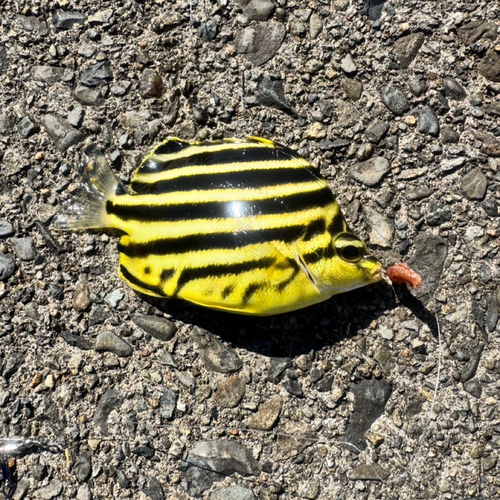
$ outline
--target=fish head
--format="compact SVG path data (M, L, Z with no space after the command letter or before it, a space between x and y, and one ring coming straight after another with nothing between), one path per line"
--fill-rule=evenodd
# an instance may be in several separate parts
M382 265L377 258L370 254L365 244L356 236L349 232L342 232L332 239L329 258L323 260L321 271L319 275L315 273L319 283L318 284L322 291L331 295L345 292L377 282L382 279Z

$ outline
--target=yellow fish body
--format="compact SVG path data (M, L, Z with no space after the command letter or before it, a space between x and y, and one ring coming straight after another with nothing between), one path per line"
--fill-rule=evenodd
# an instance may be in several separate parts
M362 241L350 232L333 194L316 169L290 149L264 139L249 137L245 139L227 139L213 142L191 143L170 137L146 156L132 178L129 195L124 191L111 171L102 153L92 147L88 152L89 158L79 194L65 202L52 223L58 230L73 230L95 228L114 228L123 231L119 246L119 274L134 290L151 296L183 299L205 307L241 314L268 315L292 311L323 301L334 295L381 280L381 265L367 250Z

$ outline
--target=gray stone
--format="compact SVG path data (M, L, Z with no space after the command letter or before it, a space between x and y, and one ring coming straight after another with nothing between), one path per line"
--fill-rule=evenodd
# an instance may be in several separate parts
M177 331L177 326L171 321L165 318L149 315L143 315L137 314L132 317L132 321L140 328L144 331L158 340L165 342L170 340L174 336Z
M408 261L409 267L416 271L422 278L422 284L414 294L423 302L426 303L431 300L439 284L444 264L447 254L447 245L444 239L429 232L418 233L414 240L414 254Z
M39 132L40 128L38 124L29 116L24 116L20 121L17 126L19 132L23 137L27 138Z
M81 124L83 120L84 115L84 111L82 107L80 106L76 106L76 107L72 109L68 115L68 121L71 125L75 127L79 127Z
M458 35L462 42L467 45L472 44L481 39L488 39L493 41L497 38L498 28L495 22L491 21L485 21L482 19L478 19L458 28Z
M366 222L370 229L369 232L369 240L371 245L380 247L381 248L391 248L395 230L393 221L384 215L368 207L366 207L363 212Z
M466 93L464 89L455 79L451 78L443 78L444 95L448 98L455 100L462 100L466 97Z
M396 41L394 45L395 55L398 61L400 69L407 69L411 63L415 58L425 40L425 35L422 33L413 33L404 37L403 37Z
M100 399L93 417L94 423L101 428L102 435L107 435L108 431L107 422L110 413L121 406L123 402L123 398L120 392L117 390L109 388L101 397Z
M0 45L0 76L6 73L7 73L9 66L10 61L9 60L6 47L4 45Z
M292 366L292 362L291 358L271 358L267 373L267 380L274 384L278 384L283 377L286 369Z
M50 114L46 114L42 118L43 125L47 133L54 142L58 150L62 153L66 151L70 147L84 140L85 135L74 128L64 119L58 116Z
M479 364L485 345L481 341L474 350L469 353L469 359L464 366L460 374L462 382L465 383L471 380L475 375L478 368Z
M89 484L83 484L79 486L77 493L76 500L92 500L92 495Z
M102 10L98 11L88 17L88 23L92 26L102 25L108 23L113 23L113 9L109 8Z
M444 125L441 131L441 142L444 144L455 144L459 142L460 138L460 134L452 127L448 125Z
M30 71L31 76L34 81L38 81L43 82L49 84L53 84L61 81L67 71L63 68L51 66L33 66Z
M24 359L25 358L18 355L10 355L4 360L3 371L3 376L7 379L14 374L21 365Z
M451 220L452 216L451 210L447 207L438 203L433 202L428 205L428 211L426 217L427 224L432 227L440 225Z
M113 353L121 357L127 357L132 355L133 351L133 347L113 332L108 330L100 332L96 339L95 348L96 351L108 351Z
M49 29L47 24L45 21L41 20L34 16L29 16L19 15L18 18L24 30L43 36L47 35L49 33Z
M6 221L0 221L0 238L5 238L13 234L14 230L13 225Z
M367 140L374 144L378 144L386 135L389 129L389 124L380 120L376 120L376 121L370 124L367 128L365 132L365 136Z
M60 336L70 345L78 348L82 350L91 350L94 346L90 341L79 335L76 335L68 331L63 331Z
M86 21L87 16L79 12L70 11L66 11L59 9L57 9L51 21L55 28L60 29L69 29L76 25L82 24Z
M414 96L419 97L424 94L424 93L427 89L428 88L424 80L421 80L423 79L416 77L418 78L410 78L407 83L410 90L413 94Z
M284 93L283 81L279 79L272 79L266 75L259 84L258 91L258 102L262 105L278 109L292 115L295 113L288 103Z
M214 394L214 399L219 407L224 408L235 408L240 402L245 395L246 385L243 379L237 375L232 375L232 376L222 379L217 382Z
M222 373L231 373L239 370L243 367L243 362L234 349L225 346L219 341L208 331L196 327L193 330L193 336L200 345L200 356L206 368L210 371Z
M63 483L57 479L53 479L48 485L42 488L37 491L37 498L44 500L50 500L60 496L63 490Z
M106 301L112 308L116 308L121 301L125 296L124 290L120 288L113 291L106 296Z
M341 68L346 74L350 75L356 73L357 69L357 67L351 54L347 54L343 59L341 62Z
M382 481L388 479L390 472L374 462L369 464L363 464L358 466L350 473L349 478L351 480L378 480Z
M280 415L283 401L281 396L277 394L260 404L257 412L249 417L245 422L248 427L255 430L267 431L273 428L276 424Z
M250 21L267 21L272 16L274 12L276 7L274 3L270 0L250 0L243 8L243 13L246 18Z
M487 296L487 309L485 315L485 323L487 328L490 333L495 331L499 316L499 310L498 305L493 295Z
M366 161L354 164L349 172L349 176L361 184L372 187L378 184L382 179L390 170L390 166L388 160L383 157L374 157Z
M93 87L100 85L107 82L113 78L113 74L111 68L111 63L108 61L101 61L97 63L90 66L82 71L79 79L82 84L86 86Z
M221 481L227 476L237 473L243 476L256 475L260 474L260 467L250 450L235 441L224 440L216 441L201 441L195 444L188 454L186 461L180 464L184 474L180 484L188 494L195 497L199 497L217 481Z
M407 112L410 108L408 100L403 92L399 88L392 86L387 86L382 90L381 95L381 99L385 106L393 113L397 116L400 116Z
M162 486L160 482L154 477L148 477L146 485L143 490L144 494L148 496L152 500L165 500L165 494Z
M486 55L482 58L477 67L477 71L483 76L487 79L491 81L496 83L500 82L500 54L496 50L494 46L487 51Z
M257 500L257 498L250 489L244 487L240 485L235 485L224 488L222 488L211 493L208 500Z
M97 106L103 104L105 100L101 88L90 88L80 84L78 84L74 90L74 96L76 100L82 104L92 106Z
M488 182L485 176L482 172L480 167L476 167L468 172L462 179L461 188L462 193L468 198L474 200L474 199L481 200L484 198L488 186Z
M79 455L76 459L73 466L73 471L76 475L79 482L82 483L86 482L90 477L92 473L92 459L91 461L92 455L88 452L84 452Z
M11 242L14 251L19 258L24 261L30 261L35 259L36 255L36 250L33 238L31 237L22 237L20 238L11 238L10 242Z
M418 124L417 129L420 133L433 136L439 136L439 122L437 116L435 112L431 107L427 106L422 106L418 111Z
M308 426L304 424L291 421L287 421L280 429L274 448L274 459L277 461L293 459L295 458L307 448L309 447L316 437L316 434L310 430Z
M115 96L117 97L121 97L127 94L131 87L131 81L126 80L122 80L113 83L110 88L111 93Z
M176 408L178 397L177 393L170 388L166 388L163 394L160 399L160 415L164 418L168 420L172 419L174 415L174 412Z
M498 217L499 215L499 211L497 203L493 200L487 199L481 203L481 206L486 213L489 217Z
M366 448L365 432L369 430L371 426L383 413L387 402L392 392L392 387L386 380L380 379L372 379L370 380L363 380L356 383L352 383L350 389L354 396L354 404L353 411L345 435L341 440L347 445L350 450L357 454Z
M482 391L482 387L479 381L475 380L470 380L464 384L464 390L466 391L473 396L478 399L481 397Z
M236 35L236 42L237 52L243 56L255 65L259 66L272 59L281 46L286 34L286 29L282 23L266 22L247 28Z
M344 78L342 81L342 88L345 93L347 98L353 101L358 101L361 97L363 90L363 86L362 82L349 78Z
M309 21L310 26L309 31L311 40L314 40L319 36L323 29L323 23L322 19L317 13L313 13L310 18Z
M303 391L299 383L296 379L289 379L285 382L284 387L290 394L295 396L298 397L304 397Z
M153 69L145 69L141 76L139 84L139 94L144 98L158 98L162 96L164 89L164 84L162 79L160 75Z

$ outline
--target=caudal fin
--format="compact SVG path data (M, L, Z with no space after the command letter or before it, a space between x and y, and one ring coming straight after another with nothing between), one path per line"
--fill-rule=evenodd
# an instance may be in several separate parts
M73 195L63 203L60 210L55 216L51 224L54 229L64 231L69 231L93 228L103 228L110 227L106 210L106 202L115 196L118 185L118 181L112 172L102 152L93 145L87 148L85 152L88 158L79 185Z

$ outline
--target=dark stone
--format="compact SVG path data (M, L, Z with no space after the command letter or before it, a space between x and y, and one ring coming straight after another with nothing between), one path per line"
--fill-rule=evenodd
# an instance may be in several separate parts
M418 114L418 124L417 128L419 133L435 136L439 136L439 121L436 114L432 108L428 106L424 106L419 109Z
M474 351L470 353L470 358L461 371L461 379L463 383L464 383L472 379L476 373L485 345L484 343L479 343L477 347Z
M68 331L63 331L60 335L70 346L76 347L82 350L89 350L93 349L93 343L79 335L76 335Z
M354 395L354 408L345 435L341 440L352 451L357 454L366 448L365 433L369 430L371 426L383 413L387 402L392 392L392 386L385 380L372 379L370 380L363 380L356 383L352 383L350 389Z
M6 280L12 276L17 268L14 258L11 254L5 254L0 251L0 281Z
M425 40L425 35L422 33L412 33L412 34L405 36L396 41L394 45L395 55L399 63L399 69L407 69L411 63L415 58Z
M276 6L272 1L268 0L250 0L243 8L243 13L249 21L266 21L271 18L275 10Z
M31 136L40 131L39 125L35 122L28 116L24 116L18 124L18 131L23 137L27 138Z
M397 116L401 116L409 110L410 108L408 100L405 95L401 90L396 87L388 86L383 89L381 93L381 97L382 101L387 108Z
M142 98L158 98L162 95L164 90L164 86L163 81L160 75L153 69L145 69L141 77L139 84L139 92Z
M177 331L177 326L171 321L165 318L149 315L145 315L137 314L132 317L132 321L141 329L158 340L165 342L170 340L174 336Z
M414 254L408 261L409 266L422 276L422 284L415 294L423 303L427 303L433 296L438 286L447 254L447 245L445 240L429 232L418 233L414 240Z
M94 64L83 70L80 76L80 81L84 86L94 87L105 83L113 78L113 74L111 68L111 63L108 61L101 61L95 64Z
M204 42L213 42L216 38L219 32L219 27L216 23L211 20L209 20L201 23L197 30L197 36Z
M165 496L164 491L160 482L156 478L152 477L148 477L147 483L143 490L144 494L148 496L152 500L164 500Z
M200 356L206 368L210 371L222 373L231 373L240 370L243 365L243 362L234 349L225 346L208 331L195 327L193 330L193 336L200 345Z
M458 29L458 36L464 44L469 45L474 43L483 38L488 39L493 41L497 38L498 28L495 22L491 21L485 21L481 19L478 19L463 26Z
M60 29L69 29L76 25L83 24L88 16L79 12L63 11L65 10L57 9L51 21L55 28Z
M278 384L283 377L285 373L286 369L292 366L292 359L288 358L271 358L267 373L267 380L272 383Z
M452 216L451 210L447 207L434 202L429 204L427 215L426 217L427 223L431 227L440 225L451 220Z
M487 79L491 81L496 83L500 82L500 56L495 48L491 48L487 51L486 55L482 58L477 67L477 71L483 76Z
M481 168L477 167L471 170L464 175L462 179L461 188L462 193L468 198L474 200L482 200L485 196L488 185L488 182L485 175L482 172Z
M259 84L258 91L258 102L262 105L278 109L292 115L296 114L294 110L289 105L285 96L283 84L282 80L272 78L265 76Z
M389 126L387 123L380 120L377 120L368 126L365 132L365 136L367 140L374 144L378 144L385 136L389 130Z
M87 481L90 477L92 472L92 468L91 453L85 452L87 453L81 453L77 458L73 466L73 470L78 478L78 481L82 483Z
M42 117L43 125L47 133L55 143L58 150L62 153L66 151L70 147L84 140L85 135L71 126L67 120L55 115L47 114Z
M172 419L176 408L178 396L176 392L169 388L166 388L163 394L160 399L160 415L164 418L168 420Z
M464 89L455 79L451 78L443 78L444 95L449 98L455 100L462 100L466 97L466 93Z
M499 216L499 212L497 203L493 200L485 199L481 204L481 206L488 216L493 217L497 217Z
M444 144L454 144L458 143L460 139L460 135L453 127L449 126L444 126L441 131L441 142Z
M101 397L97 406L93 419L96 426L100 428L103 435L107 435L108 431L107 422L110 412L120 407L123 401L123 397L119 391L111 388L109 388Z
M279 49L286 35L286 30L283 24L272 22L266 22L253 26L249 27L236 35L236 43L237 51L254 64L258 66L263 64L273 58L276 53Z
M31 237L23 237L19 238L11 238L10 242L18 258L24 261L30 261L34 260L37 254L33 238Z
M365 0L364 5L362 9L362 14L367 16L371 20L376 20L380 19L385 0Z
M487 298L487 309L485 315L485 323L486 327L490 333L495 331L499 316L499 310L498 305L493 295L489 295Z
M103 95L103 90L106 87L94 88L90 88L84 85L78 84L74 90L74 96L76 100L82 104L92 106L98 106L104 103L105 99L105 95Z
M152 459L155 455L155 449L149 446L145 445L140 445L132 449L132 453L144 457L148 459Z
M284 386L287 391L288 392L293 395L299 397L303 397L304 395L301 387L297 380L292 379L288 379L285 383Z
M9 59L7 54L7 50L4 45L0 45L0 76L4 74L8 71L9 65Z
M134 350L132 346L112 331L106 330L99 333L96 339L95 346L96 351L106 351L111 352L115 354L120 357L128 357L132 355Z
M478 399L481 397L482 391L482 387L479 381L475 380L470 380L464 384L464 390L466 391L473 396Z

